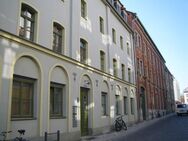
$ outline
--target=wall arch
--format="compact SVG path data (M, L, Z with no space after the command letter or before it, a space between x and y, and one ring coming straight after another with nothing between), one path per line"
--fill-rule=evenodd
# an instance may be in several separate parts
M91 79L87 74L83 74L81 77L80 83L80 87L92 89L93 88L93 84Z
M32 55L25 53L23 53L16 57L15 61L13 63L12 77L10 78L17 79L21 79L28 80L32 79L33 83L32 92L33 99L32 113L32 118L34 118L34 120L31 120L27 122L23 120L17 121L11 121L8 126L9 129L12 130L16 130L19 128L23 128L27 130L29 132L31 132L31 134L26 136L35 136L40 135L42 125L41 124L41 107L42 101L41 103L42 95L42 68L40 63L36 57ZM13 90L12 92L13 86L13 81L11 81L10 86L9 85L10 89L9 97L10 95L9 102L10 109L9 112L9 122L11 118L11 113L12 107L11 109L12 101L13 96L12 98ZM15 134L12 134L12 136L15 136Z
M69 81L68 74L66 70L62 65L57 64L52 67L51 68L49 72L48 92L48 116L49 123L48 121L48 128L49 132L55 132L58 130L60 130L60 132L66 132L68 131L68 127L69 111L68 113L69 107ZM57 89L61 90L61 95L59 95L61 99L62 100L58 99L61 101L61 105L59 105L61 109L59 112L59 115L55 115L52 111L56 110L53 108L53 104L51 102L51 92L54 94L55 94L55 89ZM58 120L54 120L54 118L59 118ZM52 95L54 96L56 95Z
M93 86L91 79L87 74L83 74L80 80L80 120L80 129L82 129L81 131L81 135L88 135L88 134L92 133L93 125L93 110L95 105L94 103Z
M107 82L107 81L104 80L102 84L102 92L104 92L109 93L109 86Z

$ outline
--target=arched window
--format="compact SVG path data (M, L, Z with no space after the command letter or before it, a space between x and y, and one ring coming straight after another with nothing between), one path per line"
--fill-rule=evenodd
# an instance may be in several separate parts
M35 22L36 16L36 11L32 8L29 6L25 4L22 4L21 11L20 19L19 28L19 36L29 40L34 41L34 33L36 21Z

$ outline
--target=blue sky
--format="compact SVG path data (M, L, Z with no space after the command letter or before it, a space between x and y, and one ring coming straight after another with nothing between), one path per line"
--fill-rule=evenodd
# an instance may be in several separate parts
M127 10L137 13L138 16L141 21L160 51L166 61L166 65L174 76L178 81L180 86L180 91L182 94L183 89L188 86L188 0L121 0Z

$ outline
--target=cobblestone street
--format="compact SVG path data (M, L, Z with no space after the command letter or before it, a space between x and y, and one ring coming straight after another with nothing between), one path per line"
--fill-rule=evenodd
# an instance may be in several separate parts
M188 139L188 117L187 115L181 116L174 115L170 114L172 115L167 115L166 117L162 117L160 118L142 122L129 127L127 131L114 132L108 133L104 133L103 135L95 136L85 137L80 140L85 141L91 140L94 141L187 141Z

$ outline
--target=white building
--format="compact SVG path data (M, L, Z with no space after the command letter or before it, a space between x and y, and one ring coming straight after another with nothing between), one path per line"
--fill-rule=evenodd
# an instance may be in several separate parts
M174 87L174 91L175 101L179 101L180 102L181 101L180 94L180 90L179 83L175 78L173 83Z
M188 104L188 87L186 88L185 88L183 92L184 98L185 103Z
M42 140L45 132L55 132L60 129L61 139L66 140L73 140L85 135L99 133L105 130L110 130L116 117L122 113L126 122L130 124L137 121L135 87L134 52L133 48L132 31L126 22L126 12L122 4L117 1L116 2L104 0L5 0L0 0L0 7L0 75L0 131L12 130L10 138L17 136L16 130L21 129L27 130L25 136L37 141Z

